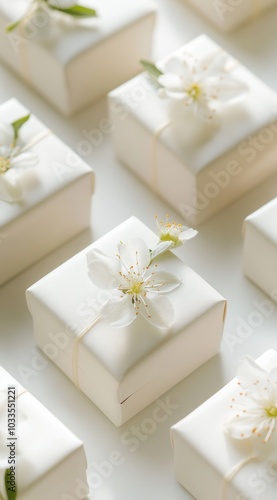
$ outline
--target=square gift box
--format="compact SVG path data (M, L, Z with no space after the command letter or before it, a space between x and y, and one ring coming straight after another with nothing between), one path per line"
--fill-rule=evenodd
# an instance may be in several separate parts
M175 314L174 325L169 329L161 329L153 326L139 314L134 322L127 327L113 328L101 319L94 324L102 302L107 298L105 290L100 290L92 282L88 276L86 257L88 250L98 249L112 256L117 254L117 246L120 241L126 243L133 238L142 238L150 249L154 247L160 239L136 217L132 217L69 260L32 286L27 291L27 303L33 317L35 342L53 361L103 412L116 426L121 425L159 397L209 359L219 351L226 307L226 300L205 281L170 251L159 257L163 270L168 271L178 277L182 282L178 289L171 291L169 295ZM78 347L76 356L76 341Z
M249 278L274 300L277 302L277 197L260 208L250 215L245 219L243 228L244 236L243 267L245 275Z
M197 0L187 0L187 2L201 14L202 14L219 29L226 32L229 32L234 30L246 22L250 22L255 20L269 8L276 5L276 0Z
M5 468L11 471L8 476L11 482L8 487L13 487L12 481L15 473L17 492L16 500L60 500L64 498L74 498L83 499L87 497L88 489L86 473L87 463L83 443L59 420L34 397L21 386L10 374L0 367L0 392L1 402L0 413L1 435L0 447L1 451L1 459L5 458L11 462ZM5 488L2 474L5 472L0 470L0 493L3 497ZM13 430L14 418L15 420L15 431ZM8 411L10 421L8 426ZM9 468L15 466L15 471Z
M247 87L241 99L216 104L217 110L212 119L196 120L192 111L190 115L183 114L186 108L180 100L161 99L156 83L148 74L143 73L109 93L110 114L114 125L113 139L116 156L155 192L158 194L186 219L189 225L194 227L203 222L265 179L276 171L277 137L276 111L277 107L277 95L243 66L226 53L206 35L201 35L159 63L159 69L164 67L169 59L173 56L181 57L185 56L200 61L227 55L226 72ZM211 62L211 67L219 61Z
M9 33L5 33L5 26L21 17L30 5L30 0L0 0L0 58L13 70L19 74L31 86L65 115L71 115L105 95L110 90L138 73L140 69L139 57L150 57L155 15L155 9L148 0L104 0L91 0L88 6L96 9L98 17L84 20L75 20L64 14L50 12L42 5L39 13L35 13L20 27Z
M174 466L176 478L197 500L276 500L276 462L272 462L269 455L264 455L264 459L255 459L249 438L244 440L233 439L225 433L223 426L224 420L238 391L238 379L234 379L186 417L174 425L171 429L171 439L174 456ZM257 360L257 364L267 371L277 366L277 352L273 350L268 350ZM253 461L249 458L253 455Z
M37 156L38 162L36 166L16 172L22 186L23 196L21 201L10 203L0 199L0 256L1 260L0 277L0 285L4 283L90 225L91 199L94 182L94 173L88 165L66 145L46 128L35 116L31 115L30 119L24 124L19 133L19 141L31 152ZM28 113L27 109L14 98L0 105L1 118L8 124L24 116Z

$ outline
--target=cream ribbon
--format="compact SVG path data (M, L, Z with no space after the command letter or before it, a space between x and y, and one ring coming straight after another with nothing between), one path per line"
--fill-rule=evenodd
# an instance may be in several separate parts
M30 68L29 61L27 46L30 42L25 36L24 32L24 28L30 20L38 8L38 7L34 2L33 6L31 5L29 9L26 13L24 18L21 23L19 27L20 36L26 42L19 44L19 52L20 64L22 71L23 77L30 86L32 83Z
M169 120L159 126L153 134L152 138L151 153L151 163L150 180L150 184L155 194L159 194L158 184L157 159L157 144L160 137L163 131L173 124L173 123ZM226 73L229 73L235 69L240 64L236 59L232 58L233 60L231 64L225 69ZM222 50L224 49L220 49L214 53L215 55L225 51Z
M78 334L74 340L72 352L72 378L73 382L78 389L80 390L79 378L78 356L79 352L79 345L82 339L97 323L101 318L101 317L100 313L99 315L95 317L87 327L79 334Z
M26 145L21 148L20 149L20 153L24 152L31 148L49 136L52 135L53 132L49 129L46 130L38 134L31 139Z
M157 159L157 144L160 136L163 131L171 125L171 121L166 121L168 122L163 123L154 133L152 137L151 152L151 161L150 182L153 191L157 194L159 194L158 185Z
M249 456L242 460L233 467L224 477L222 485L221 498L223 500L227 499L228 487L230 483L237 474L237 473L241 471L243 467L249 463L257 458L257 455L254 451L253 453L249 455Z

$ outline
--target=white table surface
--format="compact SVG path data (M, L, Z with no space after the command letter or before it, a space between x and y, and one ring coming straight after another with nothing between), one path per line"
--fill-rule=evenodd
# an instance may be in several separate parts
M152 404L120 428L116 428L50 361L41 372L35 372L26 380L21 376L22 365L31 369L36 351L32 336L32 321L25 302L24 290L61 263L130 216L135 215L155 230L154 214L162 215L169 213L178 219L172 210L115 160L110 137L106 136L103 141L86 160L96 171L96 190L93 200L91 229L86 231L0 288L0 363L74 432L84 441L88 460L88 473L92 475L94 486L91 490L90 499L99 500L183 500L193 498L174 480L173 457L169 437L170 426L182 418L220 388L235 375L238 361L245 352L256 358L269 348L277 348L277 305L273 314L258 325L249 328L249 335L244 339L239 338L239 329L242 320L249 322L257 308L256 302L266 298L265 294L247 280L242 273L242 223L245 217L277 195L277 174L203 225L197 238L178 250L177 254L229 300L229 305L221 353L171 390L167 395L176 407L164 422L157 425L157 429L148 436L144 433L135 452L130 451L131 446L121 442L122 436L131 437L132 427L143 425L144 419L151 418L156 403ZM204 31L228 50L270 86L277 91L277 45L276 41L277 7L231 35L221 34L187 6L184 0L156 0L159 10L153 48L153 59L159 59ZM41 98L26 86L4 67L0 65L0 103L15 96L74 149L82 138L82 130L97 128L101 119L108 115L105 99L70 119L64 119ZM99 475L99 464L109 461L110 454L117 449L121 454L120 464L105 469L105 477ZM232 347L225 334L232 334L236 342Z

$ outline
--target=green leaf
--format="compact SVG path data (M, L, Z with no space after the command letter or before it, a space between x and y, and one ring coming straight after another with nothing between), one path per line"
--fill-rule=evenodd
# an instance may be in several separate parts
M25 18L23 17L18 20L12 23L8 24L5 28L6 32L10 32L12 31L23 22Z
M6 492L8 500L15 500L17 495L17 490L16 485L14 489L15 491L10 490L12 489L8 489L12 487L8 484L9 478L8 472L9 474L9 469L6 469L5 474L5 484Z
M149 61L144 60L140 60L141 65L143 66L144 70L148 72L148 74L154 78L155 80L159 79L157 78L163 74L163 73L157 68L155 64Z
M77 5L73 5L72 7L64 8L53 6L55 5L48 4L48 7L54 10L70 15L74 17L81 18L96 17L97 13L95 9L91 9L83 6Z
M11 124L14 130L14 136L15 142L18 138L18 133L20 129L23 125L25 123L29 120L30 116L30 114L27 115L15 121Z

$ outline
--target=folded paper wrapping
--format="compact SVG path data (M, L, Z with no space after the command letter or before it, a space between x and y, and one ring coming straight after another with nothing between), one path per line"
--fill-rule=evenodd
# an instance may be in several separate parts
M276 5L276 0L204 0L185 0L193 7L221 30L229 32L234 30L246 22L256 19L269 8Z
M1 388L15 386L18 397L16 401L17 409L16 413L17 417L16 429L17 437L17 452L20 443L20 452L17 456L16 471L16 480L18 493L16 499L21 500L60 500L65 495L82 499L86 497L85 490L88 489L86 475L86 458L83 443L33 396L24 390L12 376L0 367Z
M179 212L183 215L190 225L195 226L204 221L276 171L277 131L277 95L245 68L230 58L230 67L234 67L232 74L250 88L240 101L225 106L209 124L203 137L195 135L194 140L188 139L186 143L178 136L186 131L190 138L193 127L192 119L177 124L170 120L168 111L169 101L157 96L157 89L145 73L124 84L109 94L110 115L114 124L114 146L117 157L130 168L147 184ZM185 51L201 58L207 53L214 54L222 49L206 36L202 34L177 52ZM168 122L166 129L160 130ZM196 128L197 135L201 127Z
M34 167L23 171L19 173L23 190L23 201L11 204L0 200L0 254L1 258L0 275L0 285L8 280L51 251L90 225L91 198L94 181L94 173L77 155L52 133L40 141L29 150L38 156L40 162ZM9 123L29 113L17 100L12 99L0 106L1 117L5 122ZM20 141L24 144L29 144L31 140L47 129L39 120L32 115L28 122L20 129ZM17 256L20 247L20 258Z
M23 15L30 4L30 0L2 0L0 7L0 58L10 67L24 78L42 95L63 113L70 115L92 102L104 96L108 91L135 75L140 69L138 60L142 57L149 58L151 53L151 42L155 16L153 5L146 0L117 0L116 4L111 0L95 0L91 2L99 14L98 18L82 21L68 20L68 16L60 17L58 21L51 20L45 11L29 20L25 27L9 34L5 34L5 26Z
M249 278L264 291L277 303L277 197L247 217L244 222L244 237L243 266L245 275Z
M224 418L228 412L232 398L237 388L237 382L235 378L218 392L190 414L171 428L171 437L174 455L175 473L177 480L198 500L207 500L207 498L215 500L276 500L276 492L277 470L270 469L270 462L253 461L242 468L228 485L227 490L227 495L224 499L221 494L224 478L231 471L233 467L251 454L251 445L246 441L233 440L226 435L223 429ZM268 370L277 365L277 352L270 349L257 360L260 366Z
M175 322L170 331L161 330L153 327L140 316L127 328L113 329L101 320L90 329L80 342L77 362L80 388L108 417L116 425L120 425L129 419L218 352L220 346L226 303L222 296L193 271L182 263L172 252L168 252L161 260L161 269L167 269L184 281L178 290L171 292L169 296L175 311ZM73 379L72 356L74 341L98 314L100 304L105 298L105 294L94 286L90 280L87 271L86 254L89 248L97 248L111 255L115 255L119 241L127 242L132 237L142 237L151 248L156 244L158 239L156 235L135 217L132 217L55 270L27 290L27 303L33 317L35 342L64 372L69 378Z

